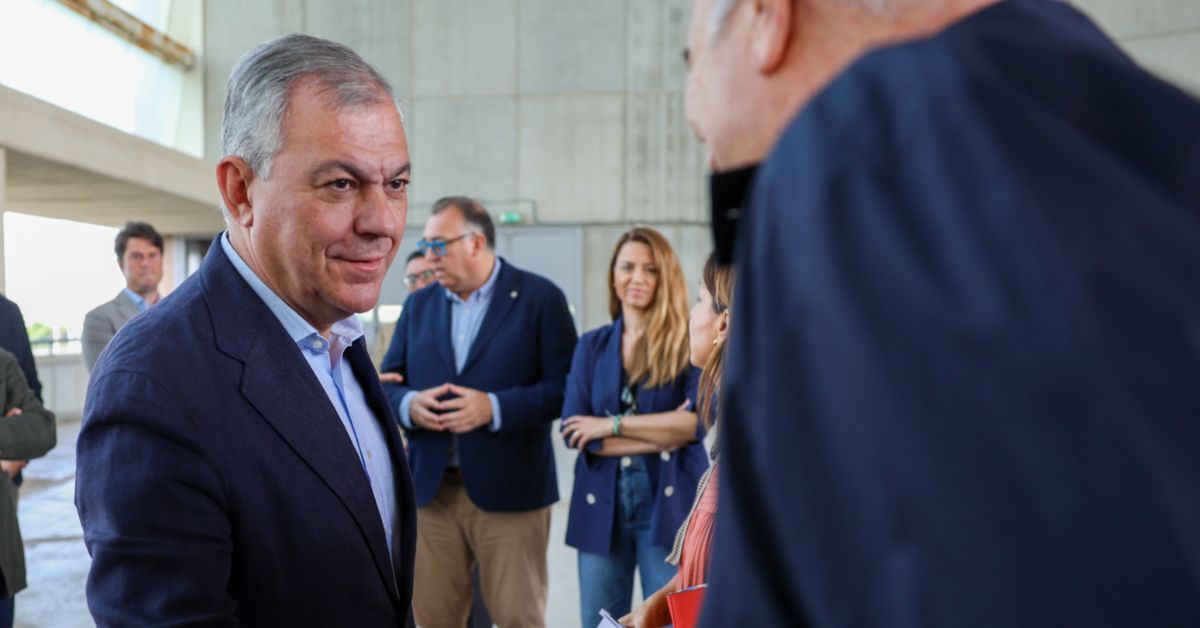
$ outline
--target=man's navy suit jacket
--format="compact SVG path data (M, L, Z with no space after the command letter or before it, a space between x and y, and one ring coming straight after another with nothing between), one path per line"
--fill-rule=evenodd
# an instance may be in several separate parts
M236 271L216 241L198 272L159 304L121 329L93 371L77 451L76 501L92 563L87 586L88 604L98 624L115 626L196 624L215 625L397 626L409 623L415 536L415 511L410 478L394 419L361 338L344 354L386 433L394 472L399 523L390 552L370 484L345 428L305 358L274 315Z
M857 61L799 114L758 173L737 245L738 281L723 400L720 496L703 626L1025 627L1030 626L1200 626L1200 102L1139 68L1070 4L1040 0L1007 0L976 13L931 38L878 50Z
M471 501L483 510L510 512L531 510L548 505L559 499L550 432L551 423L561 415L566 378L578 336L563 292L547 279L519 269L503 259L488 309L460 374L456 372L451 337L451 304L442 285L436 283L408 296L381 369L405 375L404 383L384 385L395 410L408 391L429 389L447 382L497 395L503 420L499 432L491 432L489 424L458 436L458 453L464 484ZM407 431L418 507L428 504L435 497L447 464L451 433L416 429Z

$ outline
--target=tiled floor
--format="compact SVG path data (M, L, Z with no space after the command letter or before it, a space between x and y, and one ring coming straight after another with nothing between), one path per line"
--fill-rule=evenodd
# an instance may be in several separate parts
M25 542L29 587L16 597L16 626L26 628L72 628L94 625L87 611L83 593L89 561L73 502L74 482L74 449L79 426L77 422L59 423L59 444L47 457L33 461L25 471L26 483L22 489L19 515ZM553 510L551 536L548 554L550 583L547 625L555 628L576 626L578 622L578 593L576 551L564 544L566 522L575 452L566 450L556 437L555 444L562 498Z

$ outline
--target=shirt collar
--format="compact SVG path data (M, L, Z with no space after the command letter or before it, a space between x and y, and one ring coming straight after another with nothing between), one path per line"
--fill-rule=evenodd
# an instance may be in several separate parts
M139 311L143 311L149 307L149 305L145 298L140 295L126 286L123 291L132 301L139 310Z
M494 256L495 260L493 270L488 279L481 287L468 296L468 300L482 301L490 298L495 286L500 270L502 263L500 256ZM445 288L445 293L448 299L452 301L461 303L465 301L452 291Z
M227 230L220 239L222 249L238 273L278 319L294 342L307 349L328 350L328 344L317 330L269 288L246 263L230 242ZM356 315L352 315L331 325L331 334L342 339L342 344L347 346L364 335L363 325ZM323 342L316 343L317 338Z

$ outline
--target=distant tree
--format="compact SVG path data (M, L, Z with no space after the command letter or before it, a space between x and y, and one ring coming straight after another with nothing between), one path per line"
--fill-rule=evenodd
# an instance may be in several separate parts
M53 339L53 330L50 326L40 322L33 322L27 326L27 333L31 342Z

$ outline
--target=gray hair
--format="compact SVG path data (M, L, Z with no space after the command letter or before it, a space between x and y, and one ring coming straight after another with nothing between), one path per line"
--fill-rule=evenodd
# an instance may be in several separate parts
M348 46L303 34L289 34L259 45L241 57L231 72L227 88L221 139L222 153L243 158L258 177L269 178L273 158L282 146L282 126L288 110L291 89L302 79L314 79L321 90L331 94L337 107L350 107L374 104L388 98L399 107L394 91L386 79Z

